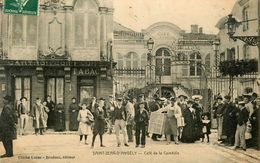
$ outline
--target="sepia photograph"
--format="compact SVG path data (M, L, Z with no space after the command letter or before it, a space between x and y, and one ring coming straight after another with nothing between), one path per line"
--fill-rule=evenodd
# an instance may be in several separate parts
M143 163L260 163L260 0L0 0L0 163L121 163L126 162Z

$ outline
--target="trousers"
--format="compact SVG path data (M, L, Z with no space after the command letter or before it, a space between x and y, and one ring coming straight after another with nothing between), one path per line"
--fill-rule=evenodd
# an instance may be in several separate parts
M26 114L21 114L20 117L20 134L22 135L24 133L28 123L29 116Z
M235 146L238 147L243 147L241 148L246 149L245 133L246 129L246 125L244 124L241 126L237 125L237 127L235 137Z
M120 141L119 134L120 136L120 130L122 131L124 144L127 144L126 139L126 134L127 136L126 131L126 122L122 119L120 120L116 119L115 122L115 130L117 142L117 144L121 144Z
M7 140L2 140L3 145L5 149L7 157L8 156L13 156L13 140L11 139L5 139Z
M141 143L141 145L145 145L146 143L146 126L143 124L136 124L136 134L135 132L136 140L136 145L139 145ZM141 142L140 141L141 139Z

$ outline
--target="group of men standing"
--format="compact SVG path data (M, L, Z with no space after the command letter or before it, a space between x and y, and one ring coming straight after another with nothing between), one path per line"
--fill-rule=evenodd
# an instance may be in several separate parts
M259 119L258 115L260 104L259 106L260 100L255 92L250 94L244 94L238 98L237 97L233 103L231 100L231 96L224 96L224 100L221 96L217 96L216 101L213 108L214 116L217 120L218 130L218 139L219 143L222 143L229 146L235 146L234 149L241 147L244 151L248 147L252 147L256 145L258 134L258 119ZM258 100L258 105L257 103Z

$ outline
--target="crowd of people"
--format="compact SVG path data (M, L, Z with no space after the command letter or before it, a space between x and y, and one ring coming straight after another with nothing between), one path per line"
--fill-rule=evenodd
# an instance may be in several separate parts
M123 146L128 147L130 142L135 142L135 147L145 148L147 137L151 137L152 141L161 141L164 136L168 145L172 142L178 145L180 141L184 143L194 143L195 141L210 142L211 126L212 114L217 119L218 141L227 145L234 146L234 150L240 147L244 150L248 147L252 147L257 144L258 130L258 113L260 105L260 98L257 98L257 94L246 94L232 102L230 96L217 96L212 109L204 109L201 103L202 96L196 95L190 98L185 95L180 95L176 97L159 97L155 94L150 101L145 100L145 95L141 94L137 97L117 97L116 99L111 95L107 100L101 97L97 100L94 96L92 99L84 100L78 104L76 98L72 98L68 109L69 115L69 130L78 132L79 138L80 145L84 136L84 144L88 144L88 136L92 134L91 148L94 148L96 137L99 134L100 142L100 147L105 147L103 137L105 133L111 134L115 133L115 139L118 147ZM12 147L12 139L16 139L16 125L20 120L19 131L22 136L27 128L29 116L33 119L33 125L36 135L43 134L46 129L54 127L55 131L65 131L65 106L61 103L55 104L49 95L43 103L40 98L36 98L31 110L26 103L27 97L22 97L19 104L15 108L11 103L13 99L9 96L4 96L4 107L0 119L0 139L3 143L7 153L2 157L9 157L13 156ZM162 115L165 119L164 128L161 133L153 132L151 121L151 115L156 113ZM120 132L123 136L123 141L120 140ZM205 110L211 110L211 112L205 112Z
M214 116L217 120L218 128L218 139L219 143L222 143L228 146L234 146L233 149L241 148L245 151L247 147L257 147L258 129L258 119L259 119L258 115L260 104L260 99L256 93L248 93L250 94L245 94L235 99L233 103L230 96L224 96L224 98L217 96L216 101L213 106Z

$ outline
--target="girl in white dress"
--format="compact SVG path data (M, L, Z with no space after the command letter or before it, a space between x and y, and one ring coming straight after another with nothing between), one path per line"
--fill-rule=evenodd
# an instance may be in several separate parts
M80 140L79 144L82 140L84 134L85 140L85 144L89 144L87 142L87 135L89 135L91 131L91 123L90 123L94 118L94 117L90 111L91 110L87 109L87 104L85 103L83 103L81 107L83 108L79 111L77 119L79 122L78 134L80 135Z

